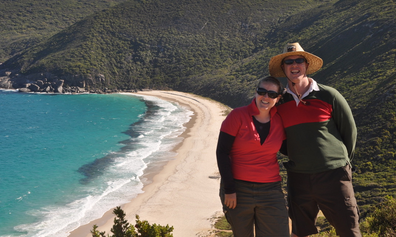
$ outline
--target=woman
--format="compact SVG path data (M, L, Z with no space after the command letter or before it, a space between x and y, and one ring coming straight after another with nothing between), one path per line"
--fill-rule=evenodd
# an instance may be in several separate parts
M284 196L281 187L281 177L279 173L279 166L277 160L277 154L285 137L282 123L275 106L282 96L283 89L281 83L275 77L266 77L259 81L255 96L250 105L234 109L223 122L220 131L216 153L221 179L220 195L226 217L231 226L235 237L240 237L259 236L283 237L290 236L287 211Z

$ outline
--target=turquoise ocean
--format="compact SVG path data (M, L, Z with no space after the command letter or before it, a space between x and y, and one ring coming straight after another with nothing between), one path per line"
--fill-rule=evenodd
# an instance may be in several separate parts
M190 120L193 113L188 108L150 96L140 96L129 94L86 94L68 95L19 93L11 90L0 90L0 237L18 236L23 237L66 237L70 231L95 219L114 207L126 203L143 191L142 175L147 168L162 164L176 155L171 150L184 139L180 136L185 130L185 124Z

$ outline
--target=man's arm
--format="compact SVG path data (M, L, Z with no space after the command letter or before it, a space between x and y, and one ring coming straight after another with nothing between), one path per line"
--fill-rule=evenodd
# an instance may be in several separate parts
M354 118L351 110L347 102L343 96L338 92L335 95L333 103L333 115L335 122L342 137L344 143L347 149L350 160L352 160L357 138L357 130Z

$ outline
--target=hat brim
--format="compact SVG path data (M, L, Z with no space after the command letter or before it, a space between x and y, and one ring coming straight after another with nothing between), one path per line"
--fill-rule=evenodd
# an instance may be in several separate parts
M323 60L319 57L310 53L303 51L295 51L293 52L289 52L277 55L271 58L269 64L269 71L271 76L276 77L286 77L281 65L284 58L291 56L296 56L294 55L302 56L306 59L309 65L306 74L311 74L319 70L323 65Z

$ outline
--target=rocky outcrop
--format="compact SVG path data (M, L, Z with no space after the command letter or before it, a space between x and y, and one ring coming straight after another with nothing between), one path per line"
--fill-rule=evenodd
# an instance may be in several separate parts
M27 75L20 75L18 71L2 70L0 73L0 88L9 89L16 89L21 92L30 92L53 93L86 93L87 91L85 88L86 84L83 77L79 76L71 76L67 77L67 80L70 80L77 84L76 86L65 85L65 80L61 79L54 75L50 73L39 73ZM103 75L98 76L101 78Z
M11 89L13 89L12 83L9 79L8 77L4 76L5 77L0 77L0 88Z
M120 90L114 89L109 89L103 86L106 82L106 77L102 74L98 74L94 76L88 75L85 78L80 75L70 75L66 76L62 79L50 73L38 73L27 75L20 75L18 71L6 70L0 70L0 88L7 89L16 89L21 92L54 93L69 93L73 94L82 93L93 93L100 94L121 92ZM138 90L125 90L125 92L135 92Z
M33 82L25 84L23 87L15 88L19 90L19 91L30 92L38 92L57 93L63 93L64 89L63 91L64 80L58 80L51 82L50 82L46 80L38 80L35 82Z

